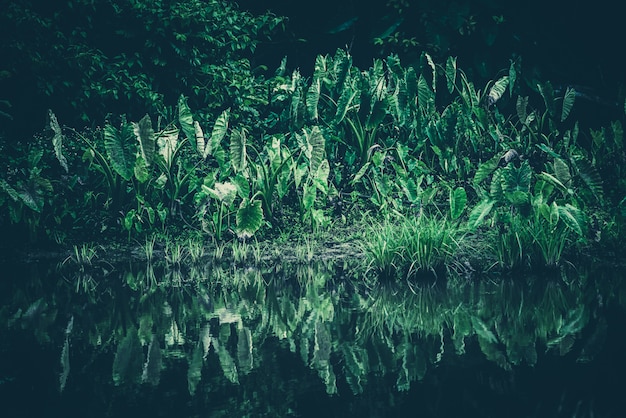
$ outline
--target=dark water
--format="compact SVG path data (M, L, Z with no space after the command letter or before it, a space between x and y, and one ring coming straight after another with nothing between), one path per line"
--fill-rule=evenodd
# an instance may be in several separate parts
M174 269L131 262L113 266L104 262L82 269L68 263L59 270L54 263L6 264L1 279L0 399L1 417L57 416L62 417L264 417L407 417L626 417L624 390L626 339L626 287L621 273L603 269L511 278L449 279L446 283L378 285L346 265L291 264L256 267L206 265Z

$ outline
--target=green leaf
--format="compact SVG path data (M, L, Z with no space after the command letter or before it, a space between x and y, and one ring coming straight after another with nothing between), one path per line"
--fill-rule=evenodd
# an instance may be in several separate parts
M236 174L237 173L243 171L245 169L247 160L246 141L246 132L244 128L238 130L234 130L231 136L230 149L230 154L231 164Z
M188 107L187 100L183 95L180 95L178 103L178 116L181 129L185 135L189 140L192 144L193 148L196 149L197 147L195 140L195 133L194 122L192 114L190 108Z
M457 58L449 56L446 62L446 68L445 72L448 91L452 93L455 87L456 82L457 66Z
M494 156L489 160L481 164L475 173L473 181L474 185L478 185L492 173L498 166L500 158L499 156Z
M468 222L468 226L472 229L477 228L490 213L494 205L494 201L490 200L484 200L474 207L469 216Z
M323 160L324 160L325 150L325 139L321 132L320 128L317 125L312 128L307 128L303 129L303 134L296 134L296 140L301 150L309 161L309 172L311 176L314 176Z
M570 87L567 87L565 94L563 98L563 102L561 116L561 122L563 122L568 116L574 104L576 93L574 89Z
M513 91L514 85L517 79L517 75L516 64L517 61L511 60L509 70L509 95L511 96L513 95Z
M509 80L509 76L504 76L497 80L491 88L488 95L489 104L491 105L497 102L502 96L506 90Z
M450 216L453 221L459 218L465 208L467 201L467 193L463 187L458 187L455 189L450 189L449 199L450 207Z
M566 225L580 236L584 236L583 229L585 224L584 215L582 211L575 207L569 204L564 205L566 206L558 206L558 212L559 218L563 220Z
M307 185L309 184L304 184L303 186L303 190L302 205L304 210L307 211L312 208L316 198L316 187L312 186Z
M207 148L204 133L198 121L194 121L193 127L194 125L195 136L197 151L204 159L208 153L205 153Z
M325 195L329 194L328 193L328 178L330 170L328 160L324 159L320 165L319 165L314 177L313 181L316 188Z
M226 134L228 129L228 124L230 113L230 108L225 109L216 120L213 127L210 140L204 150L203 154L203 158L205 158L209 155L213 155L218 161L221 153L222 155L223 151L220 145L222 140Z
M543 172L539 174L540 178L552 184L560 189L564 192L567 192L568 188L555 177L547 172Z
M555 158L553 165L554 172L555 176L559 181L562 184L567 188L571 188L572 183L571 178L569 167L565 161L560 158Z
M418 87L417 85L418 95L418 104L419 108L423 111L427 111L429 109L432 102L432 98L434 95L423 76L420 74L418 81Z
M61 128L54 113L50 109L49 112L50 126L54 133L52 140L53 145L56 157L62 167L65 170L66 174L69 170L66 157L62 154L62 147L63 137Z
M107 154L113 168L124 180L130 180L133 174L136 156L136 148L134 145L134 133L132 124L123 123L120 131L110 124L106 124L104 130L104 141Z
M133 123L133 127L134 133L138 141L141 155L146 166L151 166L155 152L155 145L156 141L154 132L151 121L147 114L137 123Z
M518 96L516 103L516 111L519 121L523 124L527 124L528 115L527 111L528 101L528 97L526 96L527 97Z
M224 183L215 183L214 188L210 188L204 184L202 187L203 191L219 201L227 207L231 206L235 199L237 195L237 189L236 185L230 182L226 182Z
M432 58L428 53L424 53L424 57L426 58L427 65L431 68L432 74L432 91L436 93L436 67L434 62Z
M236 214L236 218L237 234L239 238L246 239L252 237L261 226L263 222L263 212L261 202L257 200L251 201L245 198L241 203Z
M530 191L530 184L532 176L532 170L527 160L518 168L511 164L503 169L504 189L505 193L512 193L519 191L526 193Z
M603 196L603 191L602 180L596 168L587 161L582 159L575 162L578 173L580 177L584 183L591 191L598 200L602 200Z
M172 165L175 154L177 149L178 143L179 130L175 126L171 126L156 134L157 142L159 149L159 154L162 156L168 167Z
M4 191L5 193L9 195L14 202L18 202L20 200L18 192L10 185L3 179L0 178L0 190Z
M149 178L149 174L146 163L145 162L142 156L139 156L136 160L135 166L134 169L134 175L140 183L142 183L146 182Z
M337 103L337 107L333 123L337 125L343 121L348 110L352 103L355 99L358 93L358 92L351 84L348 78L344 83L343 88L341 94Z
M549 81L542 84L538 84L537 87L544 101L544 103L550 115L554 117L555 113L555 100L553 87Z
M356 173L354 177L350 182L353 186L354 185L364 176L370 167L371 163L369 160L367 163L362 166L360 170Z
M306 105L309 116L310 119L317 120L318 118L318 104L320 96L321 88L321 83L319 77L314 77L310 87L307 91L306 98Z

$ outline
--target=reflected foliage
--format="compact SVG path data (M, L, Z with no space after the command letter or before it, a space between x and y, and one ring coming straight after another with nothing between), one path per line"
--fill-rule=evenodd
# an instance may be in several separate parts
M98 384L89 390L119 390L140 397L150 388L171 391L200 405L227 393L240 393L248 402L236 404L230 394L224 402L210 407L217 413L236 415L266 411L273 414L285 414L308 392L357 397L376 391L381 379L391 383L389 396L399 396L423 385L435 386L443 371L463 363L484 363L492 378L507 372L515 382L515 369L537 367L561 357L575 364L594 363L604 347L608 332L608 309L624 308L624 287L621 280L578 272L578 276L528 277L524 279L470 282L463 278L449 278L446 284L402 286L355 280L345 266L304 264L246 267L216 263L175 268L165 263L110 270L110 265L95 261L88 269L70 263L59 266L66 279L53 286L42 277L29 277L23 287L18 285L0 313L9 327L7 336L24 331L34 336L37 344L56 352L57 390L72 393L96 372ZM291 387L291 377L284 367L301 372L297 388ZM91 274L92 286L78 286L86 274Z

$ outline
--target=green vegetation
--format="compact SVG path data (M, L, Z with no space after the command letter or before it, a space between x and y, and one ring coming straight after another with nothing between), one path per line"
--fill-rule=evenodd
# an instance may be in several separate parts
M371 229L362 246L371 270L383 276L409 277L429 272L437 274L469 261L477 269L505 271L529 267L562 266L568 256L593 252L606 254L622 240L626 216L626 176L621 168L626 159L622 121L584 132L571 117L577 95L574 88L556 89L548 82L523 77L520 60L515 60L484 86L476 86L451 56L439 64L425 51L413 66L403 66L397 55L375 60L369 69L356 68L349 53L340 49L333 55L317 56L311 78L287 69L286 60L273 72L251 70L247 54L283 22L270 14L256 17L236 9L230 3L216 0L208 2L119 2L105 7L101 2L67 2L77 12L101 12L118 39L130 39L144 48L143 58L97 49L87 34L95 22L87 21L71 35L59 31L58 47L90 59L67 62L82 71L78 82L85 96L70 99L76 115L65 114L68 121L88 120L101 125L82 129L65 126L52 109L48 114L48 131L10 146L4 136L1 143L0 210L2 228L28 232L31 242L67 244L108 238L146 243L143 250L149 260L153 257L155 236L165 242L164 257L171 265L179 265L186 259L201 260L205 253L203 243L214 241L216 255L223 255L222 241L233 241L232 255L247 261L249 239L271 239L280 235L326 231L344 225L361 228L360 214L365 212ZM36 37L43 39L62 16L34 15ZM70 93L62 80L40 80L51 98ZM480 260L466 257L478 248L491 250ZM9 15L23 15L31 5L12 6ZM76 43L74 38L84 31L86 40ZM126 18L144 24L129 26Z

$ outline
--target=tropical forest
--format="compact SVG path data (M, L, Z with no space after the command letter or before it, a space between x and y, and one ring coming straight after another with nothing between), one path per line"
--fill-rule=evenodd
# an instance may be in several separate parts
M66 0L53 2L0 0L0 399L4 416L123 417L129 416L232 417L623 417L626 405L619 383L626 372L626 250L626 76L621 55L626 29L611 2L527 2L511 4L489 0L321 0L310 3L276 0Z

